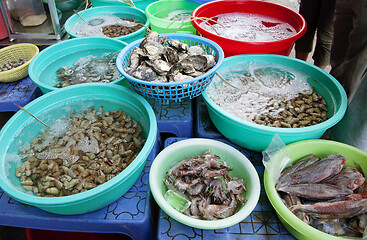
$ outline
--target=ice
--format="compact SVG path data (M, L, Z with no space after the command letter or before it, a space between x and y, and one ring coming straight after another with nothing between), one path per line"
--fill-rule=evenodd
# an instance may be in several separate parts
M95 140L89 140L88 137L85 137L81 140L80 140L76 147L76 150L80 150L84 152L97 153L99 153L99 149L98 142Z
M29 149L30 149L31 146L29 142L26 142L19 147L19 151L25 151Z
M58 138L64 135L69 128L71 123L69 118L62 117L62 118L54 120L54 122L50 125L49 126L48 134L52 137L58 137Z
M266 42L275 41L288 38L296 34L296 30L289 24L280 20L270 17L258 14L243 13L237 12L232 13L222 14L215 17L217 23L213 24L213 21L204 21L200 23L200 26L206 30L212 33L217 34L223 37L241 41L254 42Z
M312 93L312 89L306 80L310 77L302 72L281 66L274 65L270 66L265 66L261 64L252 64L238 63L238 65L231 67L220 73L232 85L237 88L234 88L222 81L217 77L214 78L212 83L207 87L207 93L212 100L224 110L240 118L248 121L252 121L256 115L270 113L275 115L284 109L272 105L278 102L284 102L298 96L299 93L308 94Z
M168 20L172 20L189 21L190 19L190 18L192 11L184 10L177 10L169 13L168 16L164 19Z
M94 117L93 112L92 114L91 112L87 114L83 117L86 119L90 121L90 123L92 123L96 121L97 119Z

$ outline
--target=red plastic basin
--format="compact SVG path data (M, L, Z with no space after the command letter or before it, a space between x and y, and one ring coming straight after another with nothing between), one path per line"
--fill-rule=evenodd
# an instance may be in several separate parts
M8 33L4 22L3 19L1 11L0 14L0 40L8 37Z
M284 55L288 56L289 55L296 40L303 36L306 30L306 23L303 17L298 13L284 6L265 1L253 0L219 0L217 1L209 2L200 6L193 11L192 16L193 17L192 24L202 36L214 41L222 47L226 57L234 55L253 53L264 53ZM276 41L268 42L248 42L228 39L209 32L200 27L199 24L203 21L196 18L198 17L212 18L220 14L233 13L235 12L259 14L268 17L274 18L289 24L296 30L296 34L288 38Z

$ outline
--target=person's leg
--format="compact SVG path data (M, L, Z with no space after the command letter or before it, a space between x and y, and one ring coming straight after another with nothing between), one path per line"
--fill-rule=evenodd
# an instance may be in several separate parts
M309 53L310 52L297 52L296 50L295 56L296 58L304 61L308 61L307 60Z
M334 17L335 3L336 0L320 0L321 4L319 18L317 28L317 34L315 50L313 55L314 63L317 66L324 69L330 64L330 55L332 42Z
M306 61L309 53L312 51L313 47L313 41L317 25L320 5L320 1L318 0L302 0L300 4L300 6L299 13L303 16L305 20L307 25L307 29L305 34L299 39L297 40L295 44L296 58Z
M332 49L332 69L331 74L342 84L348 95L351 96L358 87L363 76L366 72L367 66L367 37L366 33L367 25L367 1L363 0L337 0L336 5L334 31L338 32L338 34L334 35ZM344 32L337 29L339 28L344 28ZM339 22L342 25L338 25Z
M334 25L333 39L332 43L331 54L331 62L332 72L336 68L343 63L349 44L349 36L351 31L353 27L353 13L348 7L344 6L345 0L336 0L335 8Z

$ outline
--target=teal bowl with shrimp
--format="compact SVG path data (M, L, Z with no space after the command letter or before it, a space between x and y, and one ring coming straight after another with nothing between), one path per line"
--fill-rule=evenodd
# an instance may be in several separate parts
M210 98L209 91L216 88L220 89L221 84L226 84L216 75L202 95L207 107L210 118L219 132L231 141L245 148L257 151L262 151L268 147L273 137L277 134L282 140L286 144L302 140L319 138L330 128L339 122L345 114L347 106L347 96L342 86L335 78L325 71L309 63L290 57L272 54L245 54L225 58L221 66L217 71L221 75L225 76L225 74L239 71L239 69L249 68L255 65L260 65L266 67L277 66L287 69L291 73L296 72L301 76L307 78L307 83L314 88L314 92L320 94L325 100L328 110L327 115L328 119L315 125L299 128L287 128L273 127L257 124L251 121L244 120L225 110Z
M149 181L152 194L155 200L161 209L171 217L184 224L195 228L204 229L219 229L228 227L240 222L248 216L254 209L259 199L260 193L260 183L258 175L255 168L246 156L234 148L224 143L210 139L198 138L193 138L176 142L162 150L156 157L153 162L150 170ZM184 159L190 158L196 155L200 155L208 150L214 154L219 156L232 170L228 175L232 177L243 178L247 191L243 195L247 201L241 205L237 212L227 218L214 220L206 220L196 219L186 215L176 210L166 201L165 196L167 189L163 181L167 176L166 172L178 162Z
M355 167L355 163L358 163L365 172L367 172L367 153L357 148L343 143L327 140L318 139L316 140L306 140L286 145L285 148L290 159L290 163L294 163L306 156L310 154L314 154L323 158L334 153L339 153L347 158L346 166L350 166ZM295 238L302 240L333 240L358 239L356 238L340 237L331 235L323 232L307 224L294 215L284 204L278 194L275 188L275 183L269 172L265 170L264 175L264 185L267 196L271 204L274 208L282 224ZM284 160L284 156L279 150L270 161L274 161L278 165Z

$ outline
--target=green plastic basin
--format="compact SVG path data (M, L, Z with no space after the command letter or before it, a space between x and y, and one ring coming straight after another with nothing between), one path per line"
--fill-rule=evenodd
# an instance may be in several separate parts
M178 20L176 21L164 19L167 18L169 13L179 10L183 10L189 12L190 12L189 17L190 17L192 11L200 5L194 2L183 0L163 0L161 1L153 2L146 7L145 12L149 20L151 25L151 29L159 33L172 33L176 32L179 33L196 34L196 29L192 25L190 21L184 20Z
M192 138L176 142L162 150L153 161L150 171L149 177L149 181L152 194L155 200L162 210L177 221L189 226L201 229L217 229L229 227L240 222L248 216L254 209L259 199L260 193L260 183L258 175L255 168L247 157L233 147L224 143L212 139L196 138ZM229 175L233 177L243 178L247 190L244 196L247 200L235 214L225 219L207 220L195 219L177 211L165 200L164 196L167 190L163 181L166 176L166 172L176 163L183 159L202 154L208 150L219 156L221 160L225 161L232 170Z
M84 192L68 196L51 198L45 197L39 197L26 193L21 186L19 179L15 175L15 167L20 166L19 147L23 142L30 142L45 127L24 111L19 111L5 124L0 133L0 184L1 189L7 194L16 200L25 204L32 205L49 212L68 215L75 214L80 214L90 212L106 206L119 198L129 190L139 177L142 171L148 156L155 143L157 132L157 125L155 115L149 103L141 96L126 88L121 86L95 83L96 84L85 84L72 86L58 91L53 91L38 98L25 106L27 110L47 124L51 124L55 120L67 114L72 110L86 110L92 106L96 109L103 105L104 111L108 111L121 109L134 119L141 125L146 141L141 151L127 168L110 180L94 188Z
M296 162L300 159L309 154L313 154L324 157L334 153L338 153L348 158L346 166L351 166L355 167L354 163L360 164L363 170L367 173L367 153L361 150L346 144L328 140L316 139L318 140L305 140L290 144L285 147L287 150L292 163ZM350 238L333 236L318 230L305 223L297 217L285 206L277 193L274 182L267 171L265 169L264 176L264 184L266 192L270 202L274 208L281 222L288 231L295 237L300 240L335 240L358 239L356 238ZM271 161L281 162L283 155L281 154L275 154Z
M228 69L236 69L236 65L239 66L257 63L267 66L275 65L282 66L300 71L310 76L307 81L314 88L316 92L323 96L327 104L328 110L328 120L312 126L301 128L279 128L260 125L239 118L225 111L211 100L207 93L208 90L204 91L202 95L208 109L209 116L216 127L223 135L231 141L243 147L256 151L262 151L268 147L274 135L279 135L283 142L286 144L302 140L320 138L326 130L338 123L344 115L347 107L347 97L343 88L337 80L325 71L309 63L293 58L285 56L270 54L248 54L244 55L239 55L225 58L218 72L228 72ZM212 80L211 84L216 84L222 82L217 76Z

